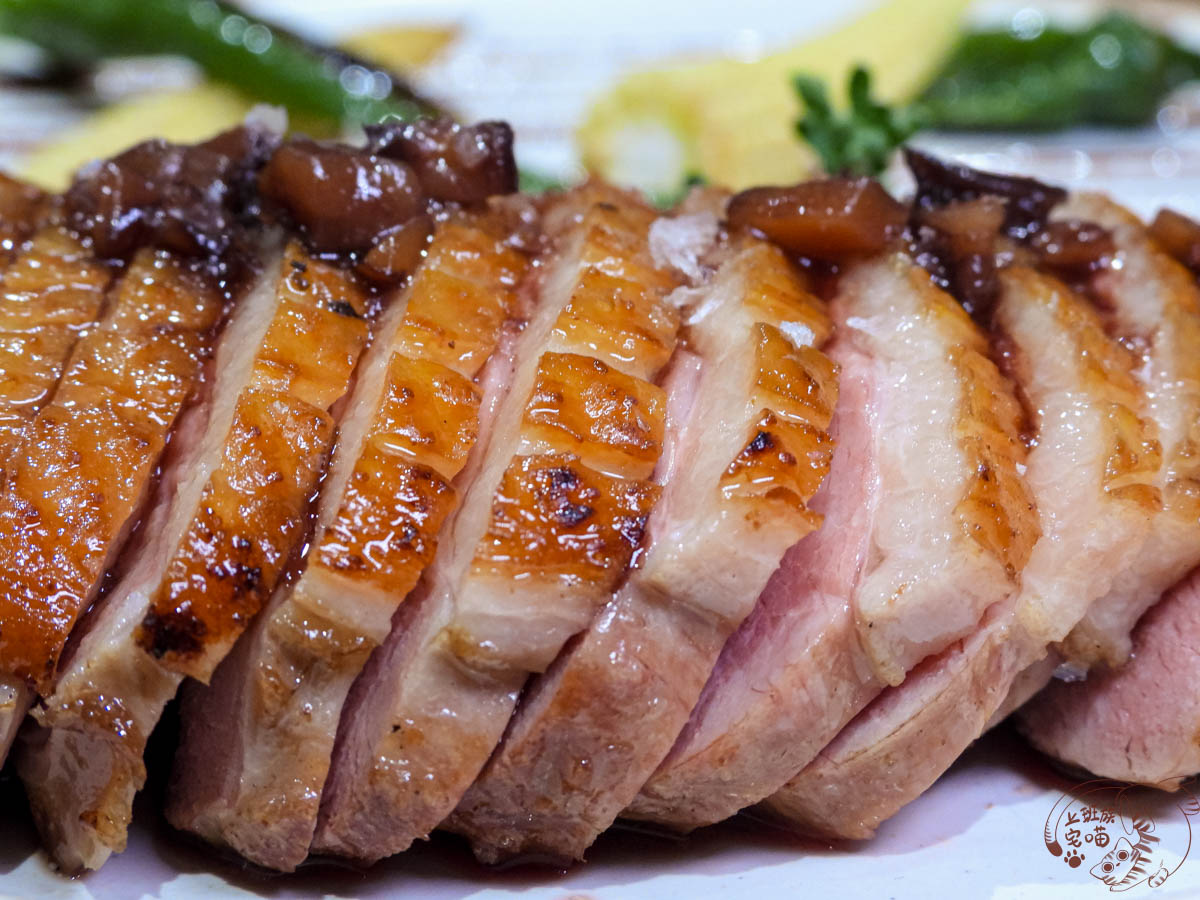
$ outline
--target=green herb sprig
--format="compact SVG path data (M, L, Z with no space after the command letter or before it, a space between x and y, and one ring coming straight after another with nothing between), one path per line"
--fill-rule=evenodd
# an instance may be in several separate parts
M805 114L796 124L797 133L816 150L827 173L848 175L875 175L884 170L894 150L923 126L919 108L891 108L871 99L871 76L866 68L859 66L852 71L848 84L849 109L845 115L838 115L831 105L824 83L819 79L804 75L795 76L794 85L804 104Z

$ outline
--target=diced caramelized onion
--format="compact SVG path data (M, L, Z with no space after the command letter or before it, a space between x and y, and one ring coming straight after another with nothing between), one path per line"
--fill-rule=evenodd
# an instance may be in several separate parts
M1026 178L983 172L934 158L914 150L905 150L906 160L917 182L907 243L914 260L929 272L934 282L952 293L972 316L986 324L998 294L997 267L1012 263L1014 254L1072 282L1109 263L1114 251L1111 235L1093 222L1048 220L1052 208L1066 198L1066 191Z
M383 284L394 283L413 271L422 258L422 254L428 245L433 229L433 219L427 215L419 215L395 228L378 239L367 253L358 267L359 273L372 281Z
M927 208L943 206L953 201L974 199L986 195L1002 198L1006 205L1005 226L1014 237L1023 238L1039 230L1045 223L1052 208L1067 197L1063 189L1047 185L1030 178L979 171L963 165L943 161L910 148L904 150L905 160L917 183L914 205Z
M517 175L513 149L513 134L510 126L503 122L484 122L471 126L460 125L448 119L421 119L411 123L368 126L368 147L379 156L401 160L414 169L427 195L439 201L473 205L481 204L491 196L512 193L517 189Z
M305 139L296 139L283 144L267 162L259 177L259 190L266 201L284 212L304 234L313 250L319 253L346 253L364 250L378 236L403 224L424 211L424 195L413 168L400 161L379 157L365 150L337 144L325 144Z
M1149 227L1150 233L1169 254L1194 271L1200 272L1200 223L1171 209L1161 209Z
M79 174L64 196L68 224L82 236L90 239L98 256L127 257L141 246L152 245L190 255L222 256L242 234L241 218L252 201L253 175L273 149L278 138L271 132L241 126L198 145L176 145L157 138L140 144Z
M442 119L369 127L367 147L359 147L301 139L290 140L274 152L259 176L259 189L267 204L302 231L312 251L323 254L367 254L359 271L373 280L391 283L412 269L431 229L428 213L437 211L437 204L480 206L493 196L516 190L516 173L511 130L505 123L487 122L468 127Z
M753 188L735 195L729 202L727 216L731 224L755 229L787 251L812 259L831 260L880 251L901 230L907 217L906 208L893 198L875 180L831 178L806 182L790 187Z
M1093 223L1075 220L1049 222L1031 239L1030 245L1045 266L1061 272L1072 272L1085 273L1104 264L1111 259L1115 251L1112 235L1107 229Z
M995 302L998 291L995 256L996 244L1005 222L1005 201L993 195L982 195L971 199L952 200L941 206L917 207L914 212L915 224L910 233L910 245L915 260L930 273L936 283L953 294L970 314L980 320L985 320Z

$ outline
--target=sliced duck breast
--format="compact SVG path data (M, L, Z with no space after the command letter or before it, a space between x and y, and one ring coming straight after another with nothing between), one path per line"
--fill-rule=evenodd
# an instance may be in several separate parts
M825 526L790 550L739 631L728 641L685 730L625 814L686 830L721 820L775 792L807 764L886 685L900 682L920 660L975 632L986 609L1012 595L1037 533L1032 502L1019 474L1025 452L1017 436L1020 412L1010 386L987 357L987 340L957 304L905 255L894 254L851 265L842 277L833 308L837 336L827 353L841 367L839 403L832 422L836 448L830 476L811 506L825 517Z
M645 243L655 213L631 196L592 183L561 198L546 213L546 230L554 242L543 268L536 309L515 347L510 389L496 409L486 450L444 532L448 535L414 595L401 605L387 641L372 655L344 708L313 849L370 861L398 852L427 834L451 813L499 741L528 674L545 670L571 636L585 628L627 571L660 488L646 479L656 466L663 442L665 394L654 382L674 351L679 316L664 297L676 285L672 275L655 267Z
M333 439L334 427L328 409L344 394L367 333L365 296L341 271L310 257L295 244L270 254L257 283L240 302L217 347L213 388L207 402L188 411L141 532L116 567L113 587L82 624L71 653L34 715L18 757L18 769L47 849L65 870L95 869L124 846L134 795L145 780L143 752L150 733L186 675L205 681L270 594L287 561L309 531L307 511ZM134 407L149 416L144 378Z
M639 566L588 627L527 690L502 743L447 825L471 838L477 856L488 863L523 854L576 860L634 797L681 731L726 638L745 617L787 548L820 524L806 506L828 471L832 445L827 429L837 395L836 368L819 350L832 329L824 309L778 250L758 240L736 241L721 269L689 299L684 339L699 368L679 362L668 382L668 414L663 464L656 476L665 493L650 518Z
M1096 601L1059 649L1075 676L1093 665L1120 666L1128 657L1131 630L1143 613L1200 562L1200 351L1200 290L1190 272L1168 255L1132 214L1099 194L1077 194L1057 214L1092 221L1110 230L1117 253L1115 264L1095 274L1090 288L1103 302L1109 331L1133 348L1140 362L1134 373L1149 398L1148 415L1156 424L1163 457L1157 483L1163 502L1162 514L1156 516L1142 551L1114 583L1108 595Z
M1108 327L1132 348L1139 361L1135 374L1148 396L1148 414L1156 423L1164 457L1157 483L1162 495L1162 512L1154 517L1147 541L1131 566L1118 576L1110 593L1096 602L1059 649L1065 659L1065 674L1078 676L1082 670L1102 666L1106 671L1091 671L1084 683L1053 683L1023 708L1019 720L1022 731L1043 752L1106 777L1171 786L1195 770L1193 718L1186 698L1171 690L1189 677L1194 656L1187 647L1196 576L1185 574L1200 562L1200 451L1200 292L1190 272L1173 259L1130 213L1100 195L1086 194L1071 198L1071 212L1093 218L1113 231L1120 265L1096 277L1092 290L1104 301ZM1180 712L1165 713L1160 703L1184 703ZM1111 671L1124 664L1129 670Z
M185 687L181 736L165 813L173 825L230 847L260 865L288 871L307 858L343 703L370 652L387 637L392 616L436 553L442 524L456 503L459 479L480 436L481 373L520 311L515 293L528 267L525 257L505 244L501 224L484 216L460 216L439 226L410 285L391 303L372 339L340 426L337 447L324 483L308 553L206 686L194 682ZM493 394L503 391L511 360L498 358Z
M147 250L136 256L114 288L103 318L72 350L51 399L25 424L11 449L0 500L0 675L11 702L0 707L0 733L12 734L33 697L33 690L49 691L61 652L78 617L93 601L105 573L142 510L162 454L182 409L201 383L204 365L223 306L217 290L172 255ZM22 315L37 306L57 310L62 291L38 293L32 272L13 277L30 285L30 292L19 295ZM98 300L84 285L98 273L86 267L72 297L80 301L82 314ZM52 316L66 324L78 321L78 312L64 307Z
M1019 266L1000 273L1001 295L993 315L1010 371L1033 414L1034 442L1025 465L1025 479L1034 496L1041 533L1022 571L1020 594L994 606L978 631L950 649L923 662L902 684L887 690L838 734L817 758L763 805L797 829L825 837L866 838L883 821L926 790L982 732L1004 702L1017 677L1045 654L1048 645L1061 638L1134 559L1161 501L1156 483L1161 457L1153 423L1146 418L1147 400L1133 376L1134 357L1104 333L1102 320L1090 304L1054 279Z
M1200 573L1192 573L1174 588L1140 620L1131 637L1132 652L1128 663L1116 670L1096 669L1083 682L1054 681L1017 715L1018 728L1036 748L1068 765L1101 777L1173 790L1200 770L1200 693L1196 689L1200 676Z

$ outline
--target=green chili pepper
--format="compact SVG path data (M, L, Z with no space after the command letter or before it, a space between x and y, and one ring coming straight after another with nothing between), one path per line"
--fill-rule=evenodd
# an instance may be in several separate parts
M806 108L797 131L816 150L828 172L876 175L885 168L892 151L916 131L927 127L948 130L1051 130L1086 124L1105 126L1135 126L1152 120L1164 96L1184 82L1200 79L1200 56L1125 14L1113 13L1080 32L1047 27L1035 36L1023 37L1011 31L981 31L965 35L939 74L914 103L890 109L870 99L869 74L859 68L850 76L848 110L840 115L830 104L822 82L798 75L795 86Z
M37 43L60 61L82 66L113 55L172 54L191 58L213 79L223 81L267 102L283 105L295 112L337 121L372 122L394 117L405 121L439 112L434 105L418 96L399 76L346 53L312 43L283 28L254 19L223 0L0 0L0 31Z
M1009 31L986 31L965 35L944 68L916 102L922 118L931 127L947 129L993 129L1050 130L1081 124L1132 126L1151 120L1164 96L1184 82L1200 78L1200 56L1184 49L1166 36L1128 16L1118 13L1107 15L1082 32L1048 28L1025 40Z

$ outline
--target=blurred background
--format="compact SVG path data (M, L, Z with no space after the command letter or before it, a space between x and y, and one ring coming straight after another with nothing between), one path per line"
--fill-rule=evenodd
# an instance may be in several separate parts
M63 187L77 166L153 135L192 141L238 122L256 101L270 99L271 72L239 67L237 53L249 61L268 59L292 36L349 51L362 66L332 73L349 96L380 93L375 67L407 82L415 95L465 120L503 118L515 126L519 163L536 181L576 179L589 169L669 198L689 177L737 186L794 180L833 165L795 126L805 109L792 78L809 75L826 91L833 110L814 126L816 134L851 148L851 168L869 170L902 137L978 166L1027 173L1068 184L1103 186L1145 213L1165 204L1200 214L1200 55L1200 5L1166 0L1105 4L1081 0L1014 2L947 0L848 0L838 3L608 1L586 4L507 0L338 0L245 0L237 9L207 0L10 0L0 0L0 70L0 166L51 187ZM352 134L359 115L349 100L343 117L292 109L292 127L329 136ZM874 107L847 102L846 80L854 65L866 66ZM94 35L104 30L87 17L108 14L117 25L102 40L82 41L72 28ZM203 40L226 45L216 68ZM182 50L184 56L149 57L150 49ZM884 176L902 189L904 177L893 168Z

